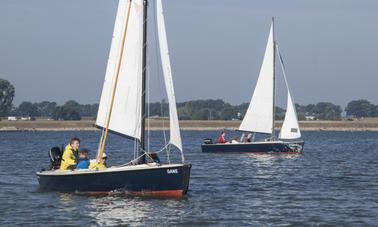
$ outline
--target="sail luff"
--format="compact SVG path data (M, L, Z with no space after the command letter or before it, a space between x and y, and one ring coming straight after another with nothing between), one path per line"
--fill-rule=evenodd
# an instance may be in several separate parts
M250 104L248 108L245 116L239 128L240 131L245 131L261 133L272 134L274 126L274 92L274 46L273 27L273 23L271 24L270 31L262 64L257 82L251 100Z
M295 104L291 95L290 89L288 83L286 75L286 72L283 60L277 44L276 43L276 48L278 53L279 59L285 82L287 90L287 104L285 116L279 136L280 139L297 139L301 137L301 133L300 131L299 124L295 107Z
M168 44L166 33L165 23L162 2L161 0L156 0L157 21L158 35L160 51L165 84L169 105L170 129L170 139L169 143L177 147L182 152L182 144L179 125L176 104L176 100L174 90L170 60Z

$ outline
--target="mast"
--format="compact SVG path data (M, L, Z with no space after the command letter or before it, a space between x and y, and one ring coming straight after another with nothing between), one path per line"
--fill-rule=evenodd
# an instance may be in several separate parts
M144 154L145 150L145 129L146 107L146 89L147 57L147 22L148 0L144 0L143 3L143 46L142 55L143 53L142 60L142 91L141 96L142 100L141 115L141 130L140 147L138 151L138 157L140 157L137 164L141 164L145 163L145 158Z
M276 96L276 77L275 72L276 54L275 42L274 27L274 17L272 17L273 37L273 120L272 137L274 140L275 134L275 114Z

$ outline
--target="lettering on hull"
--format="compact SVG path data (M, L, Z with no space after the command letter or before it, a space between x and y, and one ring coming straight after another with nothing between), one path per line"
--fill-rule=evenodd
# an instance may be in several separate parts
M167 173L170 174L178 174L178 169L167 169Z

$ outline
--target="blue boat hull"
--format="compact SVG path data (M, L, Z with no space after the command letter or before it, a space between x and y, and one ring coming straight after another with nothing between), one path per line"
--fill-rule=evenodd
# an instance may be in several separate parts
M232 144L201 144L202 152L221 153L300 153L303 151L304 141L294 142L281 142L273 141L271 142L244 143Z
M70 171L72 174L67 173L67 171L63 171L64 173L60 174L50 171L37 173L40 189L46 191L75 192L93 194L102 194L123 193L135 195L179 196L187 194L189 184L191 165L189 164L184 164L182 165L175 165L161 166L157 168L134 169L128 170L122 169L118 171L104 171Z

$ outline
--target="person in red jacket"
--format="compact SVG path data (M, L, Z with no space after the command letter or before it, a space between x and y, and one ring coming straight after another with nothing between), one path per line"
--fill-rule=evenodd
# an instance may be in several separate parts
M217 143L227 143L226 139L225 138L226 133L223 131L220 135L217 140Z

